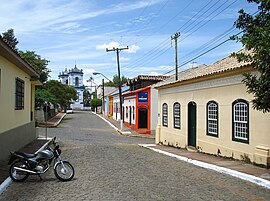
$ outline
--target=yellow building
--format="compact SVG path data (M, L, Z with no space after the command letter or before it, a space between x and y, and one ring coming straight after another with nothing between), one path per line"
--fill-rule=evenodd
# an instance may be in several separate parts
M39 84L38 80L39 76L27 62L20 57L18 53L7 44L0 35L0 161L8 158L10 151L17 150L30 142L36 138L34 115L34 107L35 85Z
M252 102L253 96L246 92L246 86L242 82L244 72L258 73L248 63L239 63L234 57L227 57L208 66L202 66L190 69L179 73L179 80L177 81L170 79L160 83L156 87L159 92L158 98L159 112L158 125L156 131L156 143L160 143L171 146L185 148L192 148L198 151L252 162L270 167L270 114L252 109Z

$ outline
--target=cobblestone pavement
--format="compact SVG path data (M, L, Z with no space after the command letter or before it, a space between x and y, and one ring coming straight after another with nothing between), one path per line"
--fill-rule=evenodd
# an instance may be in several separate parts
M69 160L74 166L76 171L74 179L69 182L61 182L57 180L53 173L52 169L47 173L42 176L42 181L36 176L30 176L25 182L19 183L13 182L1 196L0 194L0 200L40 200L124 200L199 200L270 200L270 191L262 187L224 174L198 167L188 163L139 147L137 144L154 143L154 139L136 138L121 136L115 131L105 122L98 117L88 112L76 112L73 114L67 115L58 128L52 128L48 129L48 136L52 137L56 136L62 149L62 158Z

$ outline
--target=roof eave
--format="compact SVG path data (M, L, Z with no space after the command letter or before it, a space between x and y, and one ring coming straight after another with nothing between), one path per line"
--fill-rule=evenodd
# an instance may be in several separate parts
M32 77L40 77L38 73L25 61L13 50L6 44L2 41L0 39L0 54L9 61L28 74Z
M235 74L240 74L257 71L250 65L245 65L234 69L227 70L219 72L215 72L210 74L204 75L189 79L185 79L177 81L173 83L169 83L164 85L155 87L157 90L169 88L177 86L184 85L205 80L215 79L217 78L229 76Z

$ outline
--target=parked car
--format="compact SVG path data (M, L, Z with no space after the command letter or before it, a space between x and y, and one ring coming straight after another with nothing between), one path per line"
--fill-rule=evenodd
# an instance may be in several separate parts
M72 114L73 113L73 109L71 108L67 108L66 111L67 114Z

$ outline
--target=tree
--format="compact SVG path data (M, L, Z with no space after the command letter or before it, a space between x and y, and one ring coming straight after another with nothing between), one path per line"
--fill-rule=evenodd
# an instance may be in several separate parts
M85 106L89 106L90 102L89 104L91 98L91 94L90 93L86 88L83 93L83 102Z
M119 80L118 75L114 75L113 78L113 80L109 82L104 83L105 86L118 87L119 85ZM124 75L123 77L122 75L120 83L122 85L127 82L128 82L128 77L127 79Z
M244 78L243 82L247 85L247 92L254 95L254 99L252 101L254 109L260 110L264 112L270 112L270 0L246 0L250 3L258 3L258 10L255 15L247 14L243 9L239 11L239 16L236 22L235 21L235 26L243 31L243 36L233 36L232 39L239 41L244 45L247 50L251 50L253 53L239 53L233 55L237 57L238 61L251 61L253 66L259 73L259 75L256 75L248 73L244 74Z
M102 100L98 98L95 98L90 101L90 105L95 111L97 107L102 106Z
M11 28L12 29L8 29L6 32L2 33L2 36L4 40L6 40L13 49L17 50L16 45L19 43L17 39L14 34L14 30Z
M35 93L35 105L36 107L40 107L44 105L45 102L49 102L55 105L56 104L57 104L55 96L46 89L44 88L38 88Z
M41 56L37 54L33 51L28 51L22 52L24 51L19 51L20 56L24 59L39 73L40 77L40 81L43 83L47 81L49 76L50 71L51 72L47 67L47 66L49 62L48 60L41 58Z
M40 77L40 81L43 83L47 81L49 76L50 71L51 72L47 67L49 61L45 59L42 59L40 55L37 54L33 51L28 51L22 52L24 51L19 51L20 56L24 59L39 73ZM17 51L16 45L19 43L17 39L14 34L14 30L11 28L2 34L4 40L5 40L9 43L11 47Z
M58 104L65 109L68 107L69 107L71 99L72 100L76 100L77 98L77 93L76 89L72 86L68 86L63 84L56 80L49 80L44 86L47 91L55 97L55 99L54 104Z

